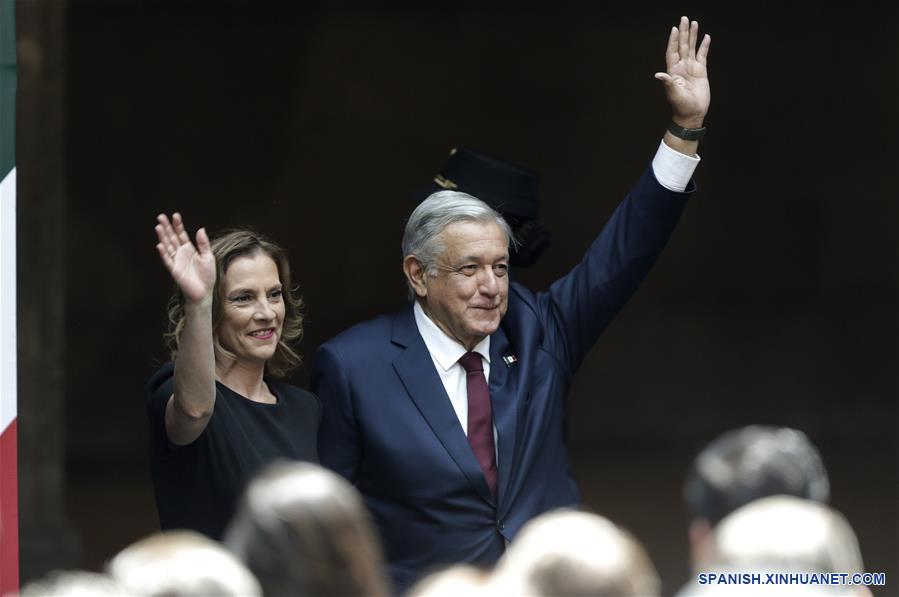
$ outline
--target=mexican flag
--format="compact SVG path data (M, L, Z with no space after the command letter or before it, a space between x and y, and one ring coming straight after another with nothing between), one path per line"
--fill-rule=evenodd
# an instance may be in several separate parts
M16 69L15 22L15 0L0 0L0 595L19 591L18 558L17 441L16 291L16 205L15 128Z

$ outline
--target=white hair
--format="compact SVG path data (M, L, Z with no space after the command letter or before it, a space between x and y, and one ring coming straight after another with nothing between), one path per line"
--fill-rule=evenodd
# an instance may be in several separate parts
M485 597L496 594L490 583L490 575L487 571L468 564L457 564L430 573L421 579L406 593L404 597L456 597L460 595L475 597L479 595Z
M84 570L55 570L40 578L29 582L22 588L20 595L24 597L44 597L51 595L58 597L117 597L126 594L123 587L107 575Z
M533 519L524 526L500 561L497 568L497 581L505 592L528 595L561 597L579 595L648 597L660 594L660 582L657 572L644 548L633 535L598 514L568 509L561 509L543 514Z
M495 222L505 234L510 247L516 247L517 243L509 225L499 213L484 202L466 193L455 191L440 191L430 195L414 209L406 224L402 243L403 257L413 255L417 258L428 275L436 275L437 260L445 249L439 237L446 227L459 222ZM410 298L415 298L410 285Z
M262 590L257 580L238 558L219 543L194 531L179 530L155 533L132 544L121 551L110 561L107 567L109 574L126 589L126 594L148 596L184 597L217 596L262 596Z
M774 567L798 567L823 572L863 571L863 563L856 536L849 523L843 515L828 506L811 500L783 495L756 500L738 509L722 520L715 530L710 564L722 565L749 562L768 564Z

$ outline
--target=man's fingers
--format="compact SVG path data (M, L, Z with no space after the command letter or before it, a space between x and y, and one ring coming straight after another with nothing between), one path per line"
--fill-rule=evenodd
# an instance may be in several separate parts
M657 72L653 77L664 82L668 82L672 79L671 76L666 73L662 72Z
M698 62L702 64L706 64L708 54L711 41L710 35L706 34L703 39L697 52L696 58Z
M672 26L669 36L665 55L667 68L670 70L677 62L679 58L678 49L678 27Z
M679 25L678 35L679 49L678 47L680 59L686 59L689 55L689 28L690 26L689 21L686 16L682 16Z
M690 25L689 34L689 55L691 58L695 58L696 46L698 37L698 33L699 25L697 21L692 21Z

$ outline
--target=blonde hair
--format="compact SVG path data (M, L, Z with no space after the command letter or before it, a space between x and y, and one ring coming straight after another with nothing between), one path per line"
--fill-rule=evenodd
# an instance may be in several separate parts
M583 595L629 597L648 597L660 595L661 586L658 574L644 547L632 534L603 517L593 513L564 508L542 514L525 524L500 561L496 571L498 592L539 596L570 597Z
M256 578L238 558L218 542L196 532L187 530L174 530L157 532L138 540L116 554L106 566L111 577L125 588L124 594L166 597L194 597L214 595L225 596L262 596L262 590Z
M430 573L416 582L404 597L455 597L459 595L486 597L494 593L494 587L491 583L491 576L489 571L469 564L456 564Z
M216 279L213 291L212 320L213 324L213 340L216 357L235 361L236 356L221 345L217 333L224 316L222 280L231 262L236 258L252 256L260 252L267 255L275 262L283 289L285 312L281 335L274 355L265 363L266 374L276 377L282 377L291 369L300 364L302 357L291 347L303 336L303 301L297 293L298 287L291 284L290 268L285 251L269 239L249 228L224 230L211 240L211 248L216 261ZM185 321L184 297L177 285L167 305L169 328L164 336L173 362L176 358Z

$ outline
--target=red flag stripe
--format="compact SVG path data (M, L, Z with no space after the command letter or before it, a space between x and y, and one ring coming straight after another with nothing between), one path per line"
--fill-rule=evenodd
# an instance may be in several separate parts
M13 420L11 424L0 433L0 596L10 593L15 594L19 591L18 558L18 515L17 492L17 421Z

